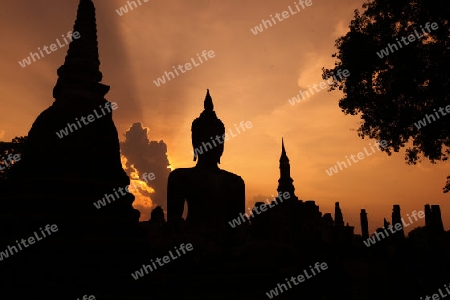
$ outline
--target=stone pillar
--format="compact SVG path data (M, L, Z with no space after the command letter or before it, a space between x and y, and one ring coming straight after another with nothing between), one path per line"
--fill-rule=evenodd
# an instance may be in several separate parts
M405 238L403 226L402 220L400 212L400 205L395 205L393 206L392 219L392 225L394 228L396 224L399 223L402 225L402 226L401 230L396 230L396 232L394 234L395 237L400 238Z
M361 209L360 218L361 226L362 238L365 240L369 238L368 221L367 214L365 210L366 209Z

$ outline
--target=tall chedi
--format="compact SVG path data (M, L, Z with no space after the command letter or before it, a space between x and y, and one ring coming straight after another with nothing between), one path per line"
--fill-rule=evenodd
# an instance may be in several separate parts
M40 290L47 285L32 278L45 278L60 288L72 286L86 291L73 297L109 289L123 280L113 274L129 273L121 271L130 265L130 261L125 261L136 252L136 242L140 236L139 225L139 212L131 206L135 196L124 191L130 181L121 164L118 134L112 118L112 110L122 108L104 99L110 87L101 83L102 78L98 50L95 8L91 0L80 0L73 32L77 32L78 38L72 38L64 63L57 71L58 79L53 91L54 103L39 115L30 129L22 158L12 172L3 212L6 221L11 228L16 228L7 239L27 237L47 224L57 224L58 233L34 246L35 251L30 253L32 263L20 274L29 274L31 291ZM102 199L109 199L103 207L98 208L93 204ZM57 288L46 292L49 300L52 293L57 294ZM67 130L67 135L61 135L61 130ZM70 299L67 290L64 298Z
M290 196L288 200L298 200L297 196L295 196L295 188L293 184L293 180L290 175L290 165L289 160L287 156L284 144L284 140L282 137L282 150L279 162L280 173L280 177L278 181L278 186L277 190L279 194L284 194L282 193L288 192Z
M266 225L261 227L272 228L270 236L277 241L293 244L296 243L299 237L299 203L298 199L295 195L295 189L293 185L293 180L290 175L290 164L286 152L284 144L284 140L282 137L282 149L279 161L280 177L278 181L278 186L277 190L278 194L277 199L273 202L277 205L270 209L270 220L266 220Z

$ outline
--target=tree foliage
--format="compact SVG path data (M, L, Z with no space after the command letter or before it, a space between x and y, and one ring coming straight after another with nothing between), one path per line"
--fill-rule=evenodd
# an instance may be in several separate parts
M328 78L339 69L350 71L350 76L330 86L330 91L338 88L344 91L344 96L338 103L344 114L361 115L361 124L357 131L361 138L367 137L387 141L389 146L383 150L389 155L407 146L405 161L413 165L425 158L434 163L447 160L450 154L450 115L444 116L440 113L437 119L436 111L450 104L450 1L446 0L374 0L365 3L363 14L356 10L347 34L336 40L337 53L331 55L337 59L334 69L323 69L323 79ZM435 116L436 121L431 120L426 126L416 127L415 123L425 118L426 114ZM417 38L406 45L402 42L402 38L408 38L412 33ZM438 28L429 32L424 26L428 23L436 23ZM389 54L380 58L380 49L389 49ZM444 191L450 191L450 175ZM424 37L418 39L415 30ZM423 34L422 27L427 34ZM395 50L394 43L399 50Z
M0 142L0 180L3 180L7 178L8 172L14 165L17 162L13 161L10 163L7 159L8 155L10 154L13 156L17 154L22 155L27 139L25 135L20 137L16 137L10 142Z

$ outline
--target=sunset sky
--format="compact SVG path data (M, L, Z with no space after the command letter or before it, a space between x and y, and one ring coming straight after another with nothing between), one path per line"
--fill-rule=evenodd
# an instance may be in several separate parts
M235 124L251 121L253 127L226 141L220 167L241 176L245 180L247 206L252 207L256 199L265 199L276 193L282 137L291 163L291 173L299 200L316 200L322 213L334 212L334 202L340 202L345 222L355 227L355 233L360 233L359 211L364 207L368 213L370 233L382 225L384 216L390 223L393 204L400 204L403 217L415 210L423 210L425 203L440 205L445 229L450 229L450 195L441 192L450 170L448 163L431 164L427 161L412 167L406 164L404 150L391 156L378 152L331 176L324 172L337 162L370 148L376 141L358 138L356 131L360 123L360 116L345 116L337 104L343 93L321 90L302 102L292 105L287 101L314 84L322 82L322 67L334 67L335 40L346 33L355 9L360 9L363 2L358 0L328 1L313 0L311 5L256 35L250 30L276 14L296 8L292 0L235 0L227 1L205 0L184 1L174 0L141 2L139 6L121 16L115 11L128 3L123 0L96 0L96 8L102 83L112 86L105 98L119 104L113 116L121 141L133 123L140 122L148 129L149 141L164 141L171 168L194 167L191 142L191 123L202 111L206 88L210 89L216 113L228 129L236 133ZM9 141L16 136L26 136L37 116L53 103L52 90L57 80L56 69L63 64L68 46L63 47L23 68L17 63L45 45L49 46L73 29L79 0L38 0L34 1L16 0L3 3L0 13L0 35L2 39L2 54L0 58L0 140ZM177 66L189 63L204 51L213 51L215 56L158 87L152 82ZM422 219L405 228L406 232L425 223ZM141 202L142 215L148 218L150 208ZM43 158L42 167L52 157ZM159 149L164 149L163 143L158 143Z

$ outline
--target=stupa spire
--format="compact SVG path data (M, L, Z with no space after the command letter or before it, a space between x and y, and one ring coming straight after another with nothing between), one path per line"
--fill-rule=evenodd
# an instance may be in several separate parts
M55 99L65 94L70 94L74 92L89 92L89 94L103 97L109 90L109 86L101 84L102 74L99 69L100 64L98 51L97 32L94 3L90 0L80 0L78 7L77 15L72 34L77 32L78 38L72 38L64 63L57 71L58 79L53 91L53 95Z
M280 170L280 177L278 181L279 183L278 188L278 192L289 192L289 193L293 199L295 197L294 192L295 189L293 185L293 180L290 175L290 165L289 160L287 156L284 144L284 140L282 137L282 152L280 158L280 162L279 166Z
M282 151L280 159L281 162L282 159L286 159L288 161L287 155L285 149L284 143L284 139L282 137Z
M208 111L213 111L214 109L214 107L211 96L210 97L209 89L207 89L207 93L204 101L204 109Z

